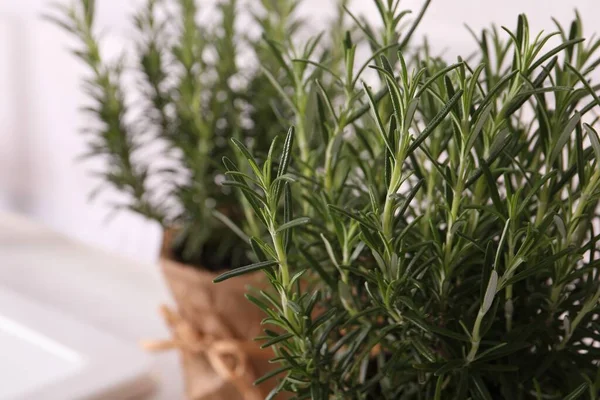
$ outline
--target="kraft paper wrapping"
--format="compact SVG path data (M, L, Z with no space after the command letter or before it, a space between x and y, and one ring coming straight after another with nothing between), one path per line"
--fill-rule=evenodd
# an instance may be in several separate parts
M276 379L271 379L257 387L252 386L252 382L278 366L267 361L274 356L271 349L260 349L260 343L252 341L262 333L261 320L265 317L265 313L244 297L248 287L264 287L265 283L264 275L259 272L241 276L216 284L212 281L218 274L184 265L171 259L168 248L172 233L166 231L160 261L163 272L177 305L177 312L164 311L174 336L173 340L181 355L187 396L191 400L255 400L265 397L276 383Z

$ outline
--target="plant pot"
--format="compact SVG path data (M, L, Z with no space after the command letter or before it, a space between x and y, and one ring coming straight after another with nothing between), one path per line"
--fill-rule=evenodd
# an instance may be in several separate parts
M170 244L173 232L167 229L164 236L160 260L163 273L177 305L177 314L166 310L166 318L173 332L175 346L180 350L187 397L191 400L253 400L263 399L274 386L274 380L268 381L258 386L251 385L255 380L275 367L267 361L274 356L271 349L260 349L260 343L252 340L262 333L261 321L265 316L261 310L245 298L248 286L261 287L265 285L264 274L258 273L245 275L216 284L212 281L218 274L183 264L174 260L170 252Z

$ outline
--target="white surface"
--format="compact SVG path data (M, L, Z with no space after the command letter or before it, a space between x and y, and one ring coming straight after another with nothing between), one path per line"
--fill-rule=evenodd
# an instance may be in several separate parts
M76 372L83 364L81 358L75 353L55 342L4 316L0 316L0 352L4 355L0 360L0 374L4 383L0 388L0 399L12 399L32 389L39 388L60 380ZM3 306L14 306L14 301Z
M169 333L157 311L159 305L171 301L157 266L135 262L121 257L117 257L72 241L50 230L15 215L0 213L0 284L34 301L57 311L116 338L134 352L139 352L138 343L141 339L167 338ZM183 398L183 387L178 358L175 351L148 355L151 359L152 373L158 383L158 390L149 398L155 400L175 400ZM89 344L87 331L78 330L74 340ZM63 373L69 373L70 366L63 364ZM4 306L0 297L0 316ZM0 353L4 358L5 352L0 347ZM0 371L1 381L4 385L4 378ZM45 396L35 398L45 400Z
M76 321L54 310L47 305L38 304L12 291L0 286L0 374L2 381L0 388L0 399L6 400L29 399L60 400L72 400L96 398L126 399L132 396L147 394L153 385L150 373L150 359L148 355L129 345L88 325Z

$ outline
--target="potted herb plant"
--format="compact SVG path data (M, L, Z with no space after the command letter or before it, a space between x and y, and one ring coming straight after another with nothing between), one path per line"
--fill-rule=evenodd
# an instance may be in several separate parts
M280 329L264 329L264 346L273 348L278 368L257 381L273 379L278 383L269 398L280 392L291 392L298 398L327 399L596 399L600 391L599 258L600 140L597 133L598 87L590 84L590 75L599 63L600 40L584 41L579 15L566 30L557 23L554 34L531 33L526 16L519 15L516 30L491 28L474 35L478 50L471 56L451 64L431 55L426 45L409 57L408 51L382 51L371 67L379 74L379 82L361 83L362 69L354 69L355 46L349 33L344 46L345 72L329 71L317 60L294 60L283 52L279 58L293 83L294 92L279 91L295 113L294 126L264 159L241 147L242 163L225 159L229 180L247 198L244 207L264 225L267 235L252 238L257 262L222 274L215 280L219 282L263 270L273 288L247 295L267 316L265 322ZM376 1L384 21L383 39L356 22L376 47L397 42L398 1ZM318 80L293 74L296 63L309 63L339 84L329 91Z
M74 53L90 70L83 84L91 102L83 109L92 119L85 131L89 139L89 156L105 160L106 169L99 174L103 182L94 195L108 187L121 192L124 200L116 208L130 210L158 223L165 229L160 263L178 306L177 312L163 310L175 336L173 344L181 350L188 397L194 399L239 398L250 382L251 398L257 398L266 388L252 389L252 379L268 371L268 354L250 340L259 333L262 316L244 297L247 284L261 286L259 274L223 287L213 286L212 280L218 272L242 265L253 257L249 252L247 232L258 236L262 228L256 218L235 202L236 192L221 185L222 173L219 160L224 156L234 157L229 142L230 137L242 140L258 153L266 152L279 124L279 114L286 111L271 102L274 90L264 84L268 81L258 65L270 71L271 76L279 76L279 69L266 42L260 37L247 37L238 28L239 6L237 0L228 0L217 4L211 24L199 24L200 11L193 0L150 0L132 19L137 38L115 63L103 56L101 39L95 29L96 5L93 0L76 0L70 5L58 6L57 12L46 17L73 35L79 43ZM295 1L265 1L261 2L262 10L253 17L263 36L274 42L283 42L302 25L295 13ZM256 65L240 67L241 57L254 60ZM223 342L230 345L220 352L215 350ZM233 358L236 365L231 366L227 358Z
M134 51L126 52L115 63L103 56L102 43L95 29L96 7L94 0L78 0L69 6L59 6L57 14L46 17L76 37L79 45L74 52L90 69L83 85L91 101L84 109L93 119L85 130L89 138L89 156L102 158L108 167L99 174L103 181L96 194L108 186L123 193L123 203L116 208L130 210L159 223L165 229L160 263L177 303L177 312L164 308L163 313L174 334L174 341L152 344L159 348L178 346L182 354L189 399L258 398L270 387L263 385L253 389L252 380L273 368L266 361L273 354L250 341L261 332L262 310L253 307L244 296L249 285L260 288L266 286L260 272L216 286L211 283L218 274L263 259L255 254L266 231L262 214L253 212L257 199L238 194L239 177L252 172L253 164L238 173L232 170L235 161L240 164L249 150L263 159L273 157L272 139L282 135L282 127L296 122L302 158L298 161L309 177L310 168L317 165L311 154L312 140L308 135L317 127L327 138L327 158L334 163L336 147L345 129L369 110L364 106L354 109L359 98L348 99L342 122L328 131L314 123L327 100L322 93L353 97L357 81L341 85L338 76L353 70L355 45L350 38L368 45L371 54L356 67L363 71L370 61L384 54L393 57L397 49L406 49L428 3L402 36L387 25L382 33L349 11L344 0L340 2L333 26L324 34L307 41L297 39L304 22L296 16L297 0L260 0L260 10L251 9L253 22L260 28L260 35L246 37L238 28L239 5L236 0L218 2L216 19L200 24L195 0L149 0L133 19L137 38ZM382 18L396 28L405 15L399 11L380 8ZM234 152L229 141L233 138L236 146L245 153ZM290 177L282 173L277 182L284 184ZM226 181L224 171L235 179ZM385 93L381 91L376 96L379 101ZM253 61L242 66L241 59ZM220 159L228 160L223 169Z

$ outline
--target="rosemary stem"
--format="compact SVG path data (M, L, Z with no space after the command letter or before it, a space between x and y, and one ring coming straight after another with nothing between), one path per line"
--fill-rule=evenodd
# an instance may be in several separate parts
M471 342L471 348L467 357L467 362L470 363L474 360L477 354L480 344L481 340L480 333L480 329L483 318L486 315L480 310L475 321L472 333Z
M402 163L397 160L401 159L398 156L393 168L384 206L382 218L382 225L384 237L388 242L391 241L393 232L394 206L394 196L397 190L398 184L401 180L402 173L401 168Z
M281 303L283 312L285 317L291 322L290 315L290 311L288 305L288 295L290 279L289 274L289 268L287 260L287 256L283 244L283 236L279 233L272 231L271 235L274 245L275 250L279 264L281 275L281 281L283 289L280 294L281 298Z
M461 157L459 168L458 181L454 189L454 194L453 198L447 226L446 239L444 257L444 263L443 267L445 277L450 271L451 258L454 234L453 227L457 220L461 202L461 196L464 189L464 182L463 178L464 174L464 157ZM442 282L442 288L444 282Z

